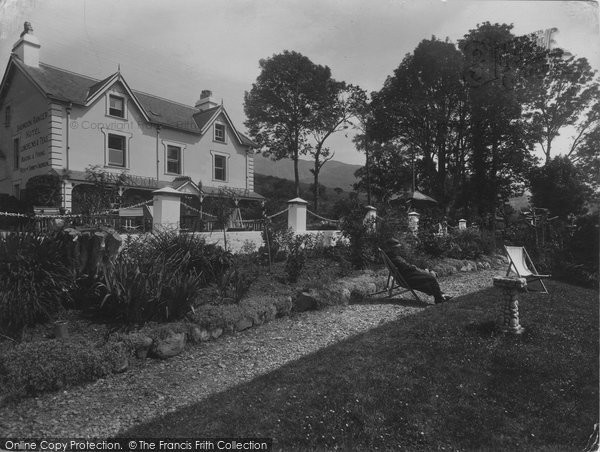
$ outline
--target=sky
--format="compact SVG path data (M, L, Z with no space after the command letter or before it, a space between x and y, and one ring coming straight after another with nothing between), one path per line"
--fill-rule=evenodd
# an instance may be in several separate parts
M514 24L514 34L523 34L554 27L558 28L557 45L578 56L587 57L594 69L600 70L599 8L597 1L413 0L133 0L0 0L0 65L5 68L13 45L17 41L25 21L31 22L35 35L41 42L41 62L100 79L114 73L119 68L131 88L193 106L203 89L210 89L217 100L222 100L236 127L244 131L243 97L259 74L259 60L287 50L299 51L315 63L329 66L335 79L359 85L368 92L379 90L407 53L411 53L420 41L434 36L455 42L483 21ZM362 165L365 156L356 150L350 136L339 133L326 144L335 152L335 160ZM569 144L568 131L557 142L557 146Z

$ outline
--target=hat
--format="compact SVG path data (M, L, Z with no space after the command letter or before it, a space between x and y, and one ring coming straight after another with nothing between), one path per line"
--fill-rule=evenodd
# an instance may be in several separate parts
M394 246L399 245L402 243L397 239L392 237L386 241L386 244L389 246Z

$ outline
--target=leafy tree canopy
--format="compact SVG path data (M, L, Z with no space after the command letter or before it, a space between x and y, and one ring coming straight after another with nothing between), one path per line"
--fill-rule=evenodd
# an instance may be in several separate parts
M567 156L557 156L545 165L532 170L530 178L532 196L531 200L534 206L549 209L551 215L555 215L565 219L571 213L578 215L586 212L585 204L590 195L590 190L584 182L580 172Z
M307 135L313 130L315 114L324 109L330 97L331 70L326 66L316 65L308 58L297 52L287 50L268 59L261 59L259 63L261 71L250 91L245 93L244 108L247 119L245 123L251 136L258 144L262 153L275 159L291 158L294 162L297 195L299 195L299 181L297 159L306 151Z

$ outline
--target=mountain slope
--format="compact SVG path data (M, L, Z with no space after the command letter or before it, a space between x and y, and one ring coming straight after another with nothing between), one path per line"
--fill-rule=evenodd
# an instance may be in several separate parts
M329 188L341 188L346 191L352 190L352 186L357 180L353 174L362 166L347 164L339 161L331 160L325 164L321 170L319 177L319 183ZM290 159L286 159L275 161L257 154L254 158L254 171L256 173L268 176L274 176L285 179L294 180L294 174L293 161ZM299 175L300 181L309 184L313 182L313 175L309 170L315 166L313 162L306 160L299 160Z

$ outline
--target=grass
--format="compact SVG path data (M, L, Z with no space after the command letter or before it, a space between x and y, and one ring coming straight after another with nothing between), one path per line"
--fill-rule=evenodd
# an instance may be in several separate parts
M454 302L429 308L419 314L394 321L303 358L237 387L122 433L123 436L177 437L202 436L272 437L278 450L303 450L582 450L598 418L598 292L555 282L549 282L550 296L532 292L521 297L521 322L527 330L520 337L495 332L494 321L500 310L497 292L493 288L458 298Z

